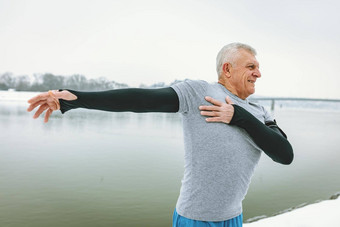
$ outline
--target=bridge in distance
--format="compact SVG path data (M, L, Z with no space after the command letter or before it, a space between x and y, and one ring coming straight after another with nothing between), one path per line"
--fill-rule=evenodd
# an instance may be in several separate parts
M309 101L314 102L336 102L340 103L340 99L326 99L308 98L300 98L282 97L250 97L249 100L254 101L271 101L271 110L273 111L275 107L275 101L300 101L305 102Z

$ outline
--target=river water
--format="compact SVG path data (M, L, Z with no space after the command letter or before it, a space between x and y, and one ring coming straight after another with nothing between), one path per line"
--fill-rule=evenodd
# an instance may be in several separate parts
M170 226L172 215L180 189L180 183L183 173L183 138L180 114L145 113L141 114L129 113L112 113L81 109L69 111L65 114L53 113L49 123L44 124L42 118L36 120L32 119L33 113L26 113L27 103L20 101L0 101L0 226L32 226L37 227L44 226ZM291 207L329 198L334 193L340 191L340 128L340 111L328 109L305 109L277 108L274 113L279 125L286 132L295 152L295 159L292 165L286 166L275 163L263 154L254 176L246 198L243 203L244 220L257 216L265 215L269 216Z

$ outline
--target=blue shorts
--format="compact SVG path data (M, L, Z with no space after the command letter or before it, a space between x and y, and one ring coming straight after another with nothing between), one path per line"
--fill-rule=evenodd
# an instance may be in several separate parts
M200 221L189 219L179 215L175 209L173 216L173 227L242 227L243 219L243 214L241 214L238 216L234 218L224 221L216 222L212 222Z

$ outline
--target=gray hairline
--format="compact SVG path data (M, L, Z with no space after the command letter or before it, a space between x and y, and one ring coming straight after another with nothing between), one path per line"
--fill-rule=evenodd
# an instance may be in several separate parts
M246 50L255 56L256 56L257 53L255 49L250 46L246 44L240 43L230 43L232 44L225 45L219 52L216 59L216 68L218 76L219 77L221 76L223 64L224 64L227 62L233 64L235 60L238 55L240 49Z

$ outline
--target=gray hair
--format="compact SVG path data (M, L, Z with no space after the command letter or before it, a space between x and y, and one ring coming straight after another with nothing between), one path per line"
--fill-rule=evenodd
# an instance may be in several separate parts
M226 62L233 64L238 55L239 50L242 49L248 51L255 56L257 54L255 49L250 46L246 44L238 43L230 43L232 44L225 45L219 52L216 59L216 69L219 77L221 75L223 66Z

